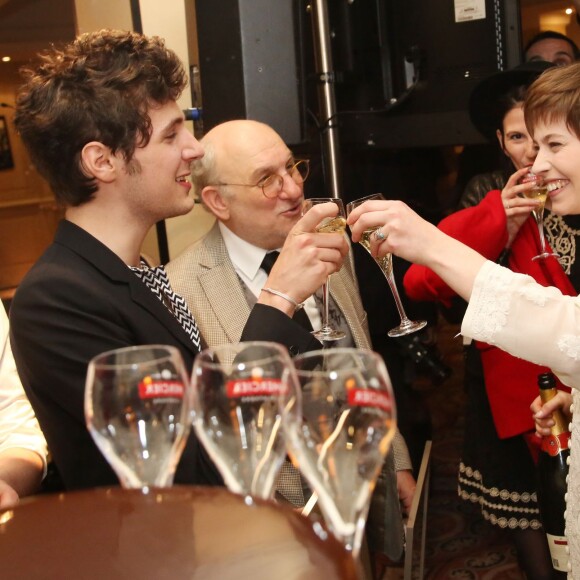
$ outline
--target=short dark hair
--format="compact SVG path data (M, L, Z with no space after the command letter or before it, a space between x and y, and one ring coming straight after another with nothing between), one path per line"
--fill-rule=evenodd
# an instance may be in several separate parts
M166 47L162 39L126 31L103 30L82 35L61 50L54 48L40 55L40 65L21 71L26 83L20 88L16 101L15 125L37 169L48 181L58 201L68 206L78 206L92 199L98 187L95 179L84 173L81 162L81 153L84 146L91 141L97 141L110 148L113 153L121 152L127 163L131 161L136 147L147 145L151 135L151 121L147 111L154 104L164 104L179 97L188 82L184 69L176 54Z
M524 105L525 122L532 136L536 125L542 122L546 123L562 121L566 123L567 127L580 139L580 61L563 67L557 67L547 71L542 75L529 87Z
M572 39L565 35L561 33L555 31L547 30L549 31L544 31L537 34L529 40L524 49L524 57L532 46L538 42L548 39L553 39L562 40L566 42L571 46L575 60L579 55L579 50L577 45Z

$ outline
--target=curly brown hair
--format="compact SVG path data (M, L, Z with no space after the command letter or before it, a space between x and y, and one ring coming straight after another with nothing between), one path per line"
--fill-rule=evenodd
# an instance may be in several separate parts
M54 48L41 55L41 63L36 67L22 70L25 83L20 89L16 101L15 125L37 169L48 181L58 201L69 206L78 206L92 199L98 187L95 179L84 172L81 161L81 153L84 146L91 141L101 142L115 153L120 152L127 163L131 161L136 148L147 145L151 135L151 122L147 110L154 104L164 104L178 98L187 84L187 78L183 67L176 54L166 47L163 39L126 31L102 30L97 32L84 34L61 50Z

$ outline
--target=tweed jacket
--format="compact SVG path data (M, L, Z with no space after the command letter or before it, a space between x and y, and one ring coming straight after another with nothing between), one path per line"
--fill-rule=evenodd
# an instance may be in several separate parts
M214 226L207 235L168 264L166 268L172 286L187 302L208 345L214 345L239 341L251 311L241 283L228 254L227 249L216 221ZM350 254L342 269L331 277L330 292L335 302L345 317L357 348L371 349L366 313L360 299L357 282L353 274L354 268Z
M209 346L239 341L245 324L251 311L241 282L232 263L217 222L208 234L169 263L166 268L172 286L177 293L183 296L195 317L202 334ZM369 545L373 551L383 552L393 559L398 559L402 550L402 526L394 524L401 521L394 470L411 469L411 464L404 439L398 432L393 443L393 449L380 475L373 497L367 529ZM330 291L335 302L347 321L356 346L360 348L371 349L366 313L361 303L351 252L341 270L331 276Z
M166 269L172 288L185 299L198 324L202 335L209 346L239 341L251 311L241 282L231 261L217 222L206 236L188 248L179 256L167 264ZM350 252L341 270L331 276L330 293L346 320L357 348L372 349L366 313L360 298L358 284L356 280L352 252ZM396 470L411 469L411 464L405 442L398 432L393 444ZM290 347L291 355L299 354ZM310 349L320 348L319 344Z

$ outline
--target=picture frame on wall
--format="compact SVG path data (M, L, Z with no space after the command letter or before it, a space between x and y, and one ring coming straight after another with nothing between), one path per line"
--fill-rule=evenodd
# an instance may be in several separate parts
M0 116L0 170L10 169L14 167L14 164L10 144L6 119L4 116Z

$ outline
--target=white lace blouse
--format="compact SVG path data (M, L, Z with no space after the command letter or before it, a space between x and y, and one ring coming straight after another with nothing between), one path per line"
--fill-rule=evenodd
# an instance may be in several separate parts
M495 345L513 355L550 368L563 383L573 388L573 406L580 406L580 324L580 297L564 296L557 288L540 286L529 276L518 274L491 262L486 262L477 275L469 304L462 325L462 335ZM580 579L580 459L575 445L571 444L566 516L566 531L570 552L570 569L569 578L573 578L573 570ZM572 441L576 440L575 432L580 433L580 413L573 415L571 427Z

